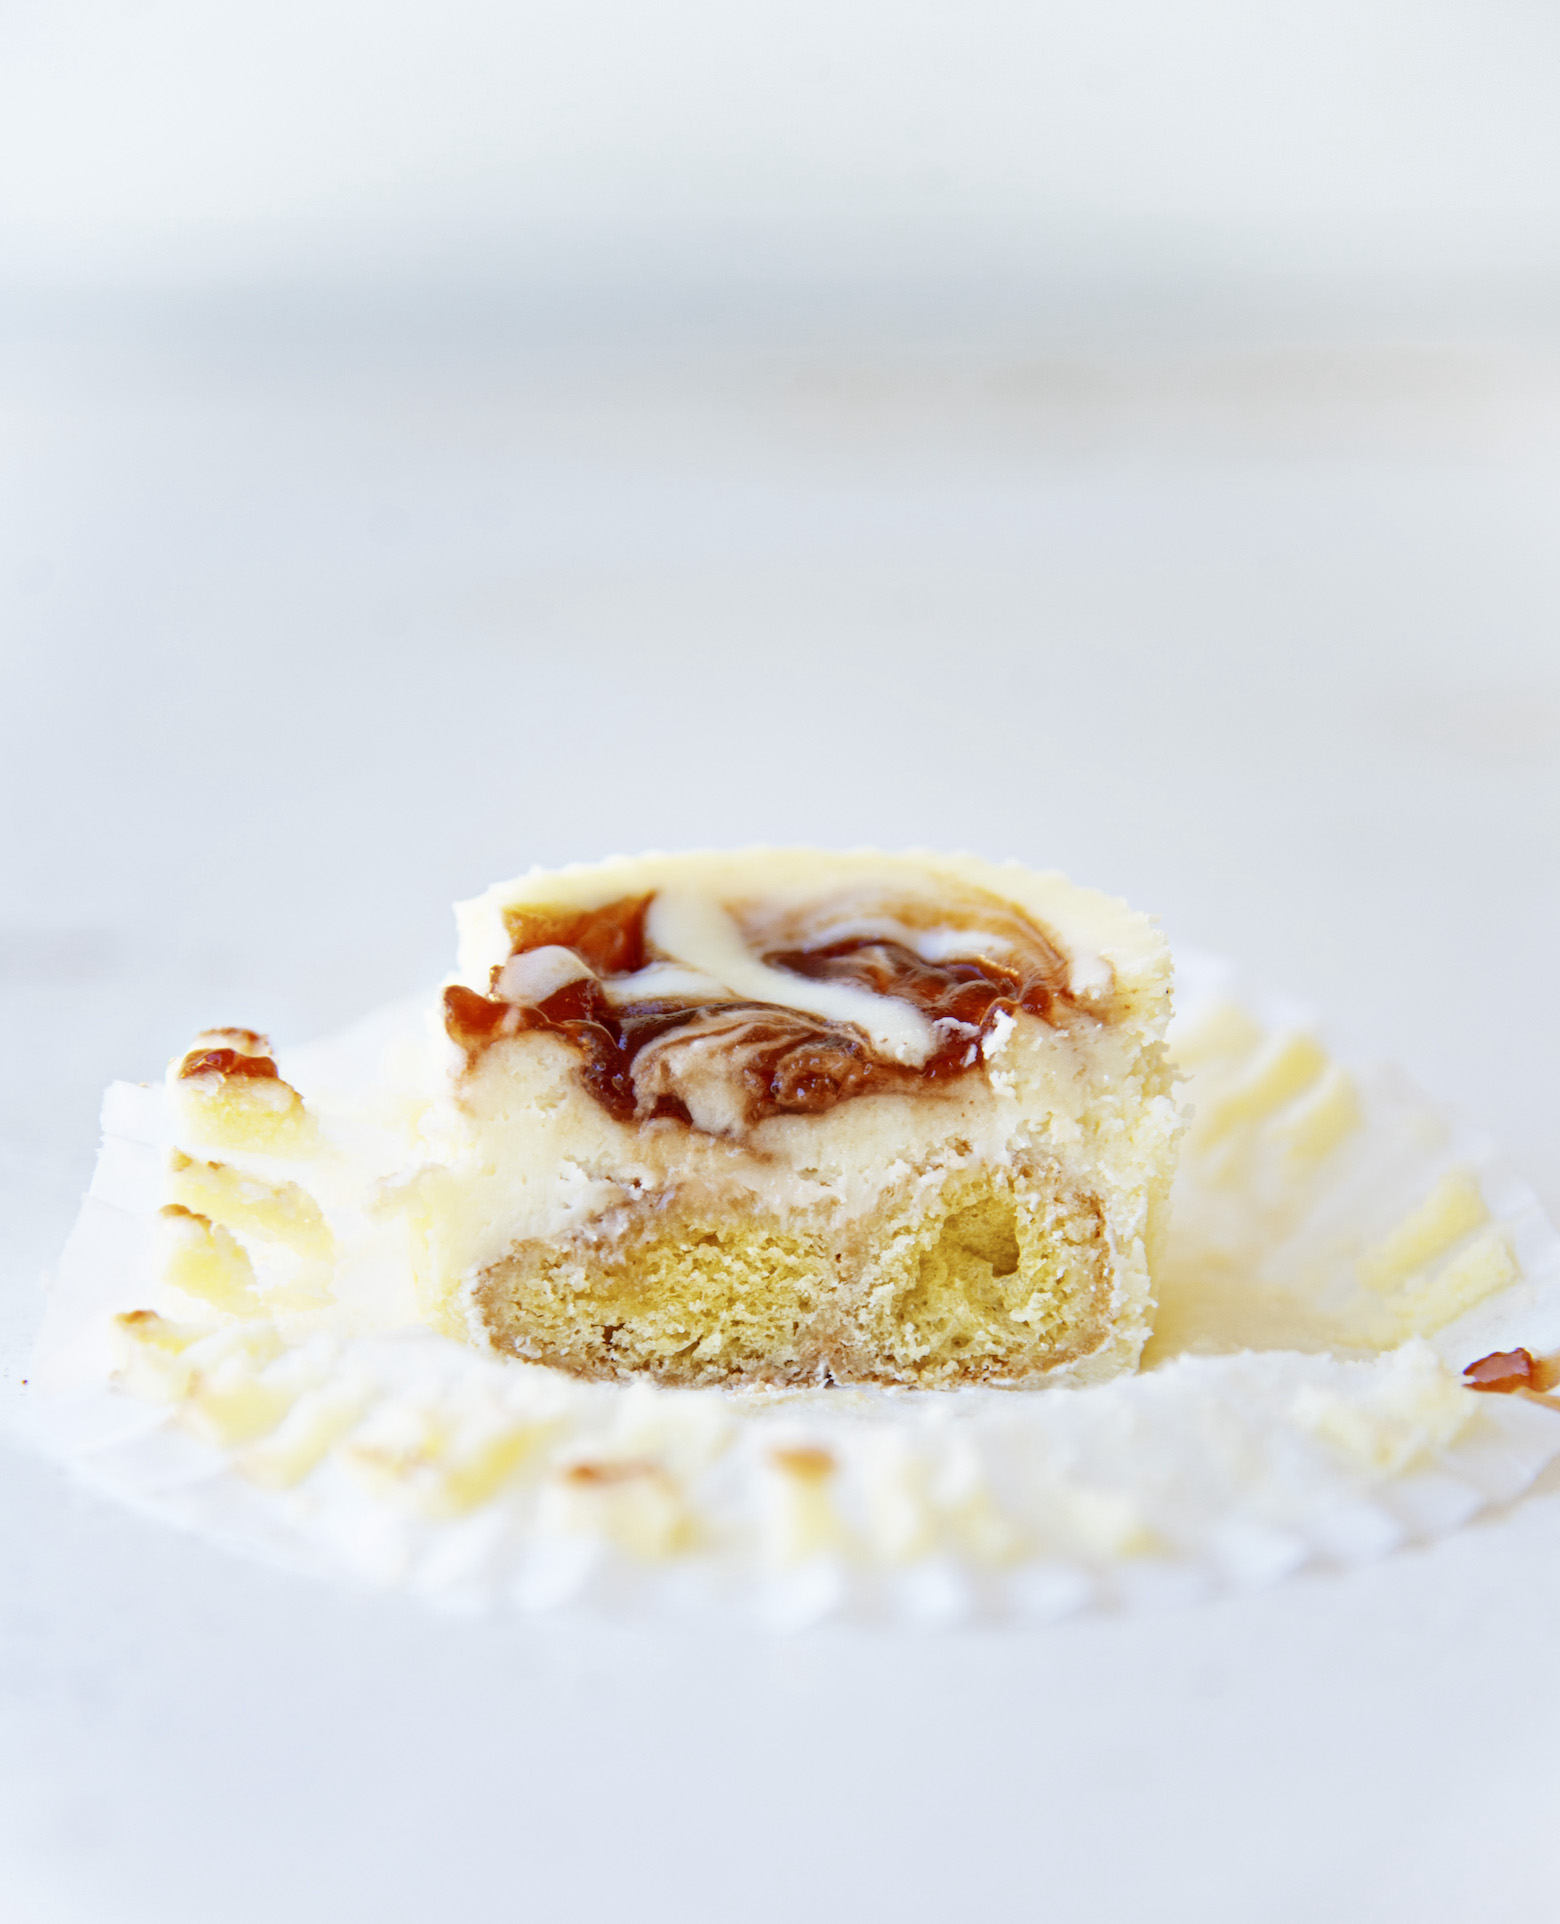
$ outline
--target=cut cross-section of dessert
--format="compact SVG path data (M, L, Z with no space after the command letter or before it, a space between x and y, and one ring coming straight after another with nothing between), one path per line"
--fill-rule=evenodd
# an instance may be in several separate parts
M459 976L443 992L450 1079L424 1128L432 1159L398 1193L415 1229L422 1286L436 1319L497 1350L587 1376L738 1386L826 1383L937 1387L1095 1380L1133 1366L1151 1326L1150 1261L1180 1129L1163 1044L1172 988L1168 945L1144 916L1058 876L964 858L792 851L648 857L527 875L462 906Z

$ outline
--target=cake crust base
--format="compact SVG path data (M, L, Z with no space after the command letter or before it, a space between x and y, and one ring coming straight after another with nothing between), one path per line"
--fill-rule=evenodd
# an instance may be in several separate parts
M608 1232L559 1241L521 1242L473 1281L469 1302L474 1335L504 1353L588 1377L612 1380L642 1376L682 1386L780 1386L827 1383L940 1389L971 1385L1028 1386L1101 1350L1113 1333L1109 1249L1100 1201L1067 1186L1053 1159L1018 1156L1005 1166L922 1170L903 1180L868 1217L842 1222L818 1211L784 1220L711 1208L709 1200L670 1196L631 1212Z

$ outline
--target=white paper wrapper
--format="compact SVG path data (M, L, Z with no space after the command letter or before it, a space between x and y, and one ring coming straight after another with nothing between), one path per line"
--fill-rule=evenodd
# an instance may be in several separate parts
M53 1283L35 1374L37 1429L91 1480L164 1519L294 1567L407 1588L449 1607L739 1609L781 1628L836 1614L939 1624L977 1617L1045 1618L1089 1607L1143 1607L1274 1582L1306 1567L1354 1564L1442 1534L1520 1495L1560 1449L1560 1407L1465 1389L1461 1367L1494 1349L1560 1350L1560 1241L1522 1185L1395 1072L1343 1069L1290 1010L1242 993L1221 965L1182 958L1178 1036L1195 1114L1183 1157L1154 1342L1140 1374L1086 1390L755 1394L596 1385L477 1352L419 1325L395 1235L361 1221L351 1317L288 1307L272 1317L178 1319L190 1303L160 1277L157 1226L173 1129L162 1091L115 1085L104 1102L105 1143L96 1179ZM283 1060L287 1076L353 1129L351 1094L409 1031L404 1010ZM166 1319L123 1326L115 1317L150 1308Z

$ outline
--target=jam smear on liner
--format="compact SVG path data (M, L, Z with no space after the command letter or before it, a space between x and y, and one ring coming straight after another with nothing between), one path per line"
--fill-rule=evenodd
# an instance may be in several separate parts
M1491 1353L1467 1365L1462 1375L1468 1388L1489 1393L1525 1393L1545 1395L1560 1384L1560 1357L1536 1357L1524 1347L1507 1351Z

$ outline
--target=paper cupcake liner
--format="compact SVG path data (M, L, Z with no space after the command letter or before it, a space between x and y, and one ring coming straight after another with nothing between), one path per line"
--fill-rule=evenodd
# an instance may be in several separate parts
M110 1089L99 1171L52 1285L35 1378L37 1432L86 1478L157 1517L290 1567L405 1589L448 1608L743 1612L782 1629L833 1615L928 1624L1154 1606L1273 1583L1307 1568L1352 1566L1440 1536L1519 1496L1560 1452L1560 1408L1465 1388L1462 1366L1493 1349L1560 1349L1560 1237L1487 1144L1462 1131L1397 1072L1343 1067L1292 1008L1243 990L1223 964L1182 958L1178 1043L1193 1109L1160 1277L1161 1317L1142 1373L1088 1389L743 1393L597 1384L479 1352L417 1325L359 1336L243 1320L186 1342L152 1319L116 1320L169 1302L153 1233L171 1136L160 1090ZM289 1076L348 1089L405 1018L396 1013L290 1058Z

